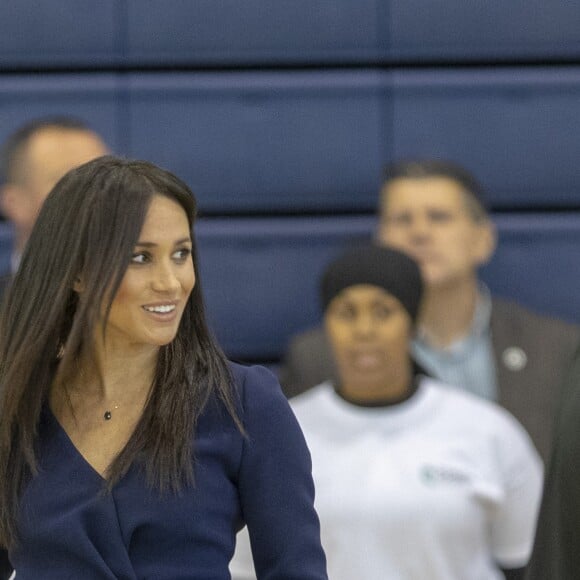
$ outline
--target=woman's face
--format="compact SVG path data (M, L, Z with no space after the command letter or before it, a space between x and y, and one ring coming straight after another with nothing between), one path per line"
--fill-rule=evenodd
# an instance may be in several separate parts
M331 343L343 385L356 390L363 394L372 395L372 391L382 391L409 369L409 346L412 330L412 323L409 314L397 299L378 286L362 284L346 288L331 301L325 313L325 327Z
M157 347L168 344L175 338L185 307L195 283L195 277L191 253L192 243L187 215L179 204L165 196L157 195L153 197L131 260L118 291L113 300L105 334L107 347L120 349L128 347L151 346Z

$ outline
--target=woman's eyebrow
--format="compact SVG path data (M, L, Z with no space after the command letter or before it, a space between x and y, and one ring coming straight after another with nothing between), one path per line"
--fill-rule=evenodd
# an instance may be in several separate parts
M149 248L158 246L159 244L152 242L143 241L139 241L134 245L136 246ZM179 245L185 243L192 243L190 236L185 238L182 238L174 242L174 245Z

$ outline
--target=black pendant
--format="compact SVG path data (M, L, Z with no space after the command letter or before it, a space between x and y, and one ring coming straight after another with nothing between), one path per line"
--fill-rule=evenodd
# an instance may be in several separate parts
M112 418L112 415L110 411L106 411L104 414L104 419L108 421L109 420Z

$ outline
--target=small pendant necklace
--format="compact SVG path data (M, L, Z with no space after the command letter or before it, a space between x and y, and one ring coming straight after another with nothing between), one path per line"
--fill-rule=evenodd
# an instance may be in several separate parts
M106 410L104 413L103 417L105 421L107 421L111 420L112 416L112 411L110 410ZM113 410L116 410L120 407L118 405L114 405Z

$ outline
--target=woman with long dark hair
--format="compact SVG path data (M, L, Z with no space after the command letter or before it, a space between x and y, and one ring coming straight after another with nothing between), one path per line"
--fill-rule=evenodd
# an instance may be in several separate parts
M149 163L103 156L68 173L52 190L41 211L0 315L0 542L8 548L17 579L108 578L226 579L237 531L247 523L259 578L326 579L324 555L320 546L308 452L298 426L272 375L264 369L229 364L209 333L205 320L193 231L196 208L192 193L177 177Z

